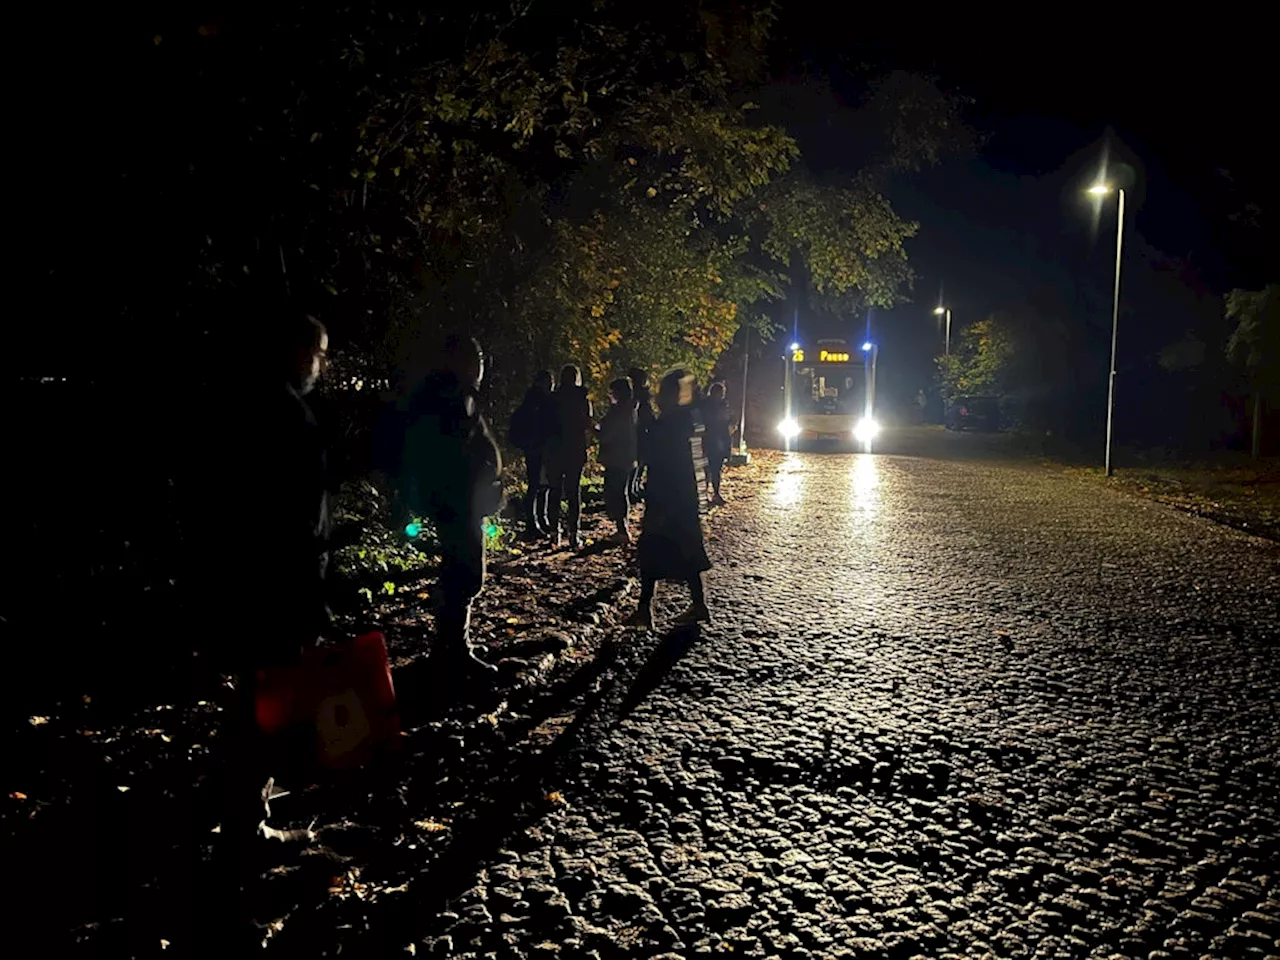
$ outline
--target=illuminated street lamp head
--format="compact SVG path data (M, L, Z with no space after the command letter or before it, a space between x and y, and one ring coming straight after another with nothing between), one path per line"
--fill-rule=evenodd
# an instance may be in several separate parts
M869 341L863 343L861 349L865 352L870 352L873 348L873 344Z
M945 314L947 311L947 307L939 306L934 309L933 313L940 316Z
M1112 188L1107 183L1099 183L1088 188L1088 193L1095 196L1102 196L1110 193Z
M798 342L792 342L789 349L794 352L800 349Z

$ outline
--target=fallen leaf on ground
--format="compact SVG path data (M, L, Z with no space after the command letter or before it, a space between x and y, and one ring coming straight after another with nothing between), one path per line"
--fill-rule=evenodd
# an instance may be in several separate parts
M316 835L311 828L281 830L271 827L264 821L259 824L259 829L263 836L269 839L274 839L284 842L310 842L314 840Z

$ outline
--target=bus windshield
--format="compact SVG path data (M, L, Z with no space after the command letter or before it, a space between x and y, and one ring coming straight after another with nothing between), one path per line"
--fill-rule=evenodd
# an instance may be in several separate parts
M860 368L827 367L801 371L796 376L796 390L793 402L795 413L809 415L854 415L858 413L862 397L862 372Z

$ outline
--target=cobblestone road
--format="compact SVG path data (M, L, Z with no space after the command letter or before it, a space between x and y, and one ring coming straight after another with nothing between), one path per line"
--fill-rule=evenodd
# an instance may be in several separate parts
M1025 466L894 457L778 455L712 521L714 623L700 633L624 639L621 677L562 770L561 806L531 826L521 824L464 895L426 923L431 935L412 946L417 955L571 957L728 955L748 957L1280 957L1280 711L1280 547L1059 473ZM669 619L684 599L673 589L661 611Z

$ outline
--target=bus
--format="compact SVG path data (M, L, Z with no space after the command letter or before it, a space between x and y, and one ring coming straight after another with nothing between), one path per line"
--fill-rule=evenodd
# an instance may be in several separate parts
M856 445L868 446L879 430L871 415L874 397L876 346L868 342L855 350L845 339L818 339L811 347L793 344L784 359L784 417L778 428L789 449L802 446L819 449L844 448Z

